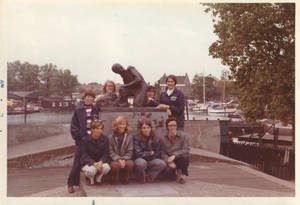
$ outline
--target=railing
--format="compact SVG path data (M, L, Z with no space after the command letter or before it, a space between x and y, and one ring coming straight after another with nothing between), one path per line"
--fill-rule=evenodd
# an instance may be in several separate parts
M263 147L259 147L258 145L252 144L239 144L230 142L228 145L227 154L230 157L250 164L255 166L259 169L271 175L287 180L295 180L295 150L286 148Z

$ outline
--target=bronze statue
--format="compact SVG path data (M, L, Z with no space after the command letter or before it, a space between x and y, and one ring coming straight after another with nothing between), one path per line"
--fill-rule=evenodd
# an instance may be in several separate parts
M120 97L119 101L119 105L120 107L124 107L128 106L128 104L127 100L129 96L134 96L134 101L133 105L136 107L142 107L144 102L148 85L147 84L140 73L136 70L136 68L132 66L128 66L126 70L119 64L114 64L112 67L113 72L117 73L118 74L122 77L124 85L121 86L119 90Z

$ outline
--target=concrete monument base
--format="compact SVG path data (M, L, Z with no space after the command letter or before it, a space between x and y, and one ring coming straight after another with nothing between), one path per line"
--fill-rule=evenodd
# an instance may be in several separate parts
M145 107L127 108L129 107L124 108L120 107L109 107L105 108L101 108L99 119L103 121L104 125L104 129L103 134L107 136L113 133L112 126L113 122L117 117L122 115L126 117L128 119L129 123L131 129L130 134L134 136L135 135L139 132L138 129L138 122L144 119L147 119L151 121L153 130L155 131L155 135L158 137L162 137L166 132L166 130L165 123L168 117L166 110L162 109Z

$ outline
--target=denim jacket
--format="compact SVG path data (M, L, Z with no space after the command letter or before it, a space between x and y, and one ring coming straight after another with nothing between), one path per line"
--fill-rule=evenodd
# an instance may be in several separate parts
M135 158L142 158L146 160L146 161L150 161L157 158L160 158L161 152L160 142L156 140L156 142L153 142L152 139L149 139L146 143L145 141L141 139L140 135L138 135L134 137L134 152ZM153 150L154 154L152 155L151 153Z

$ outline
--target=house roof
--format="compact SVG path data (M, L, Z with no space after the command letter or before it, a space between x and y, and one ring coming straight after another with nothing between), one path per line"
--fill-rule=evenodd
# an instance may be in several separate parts
M38 98L39 94L33 91L8 91L7 97L10 99L14 99L21 100L25 97L27 99L33 99Z

